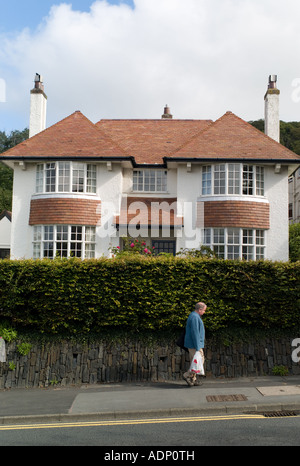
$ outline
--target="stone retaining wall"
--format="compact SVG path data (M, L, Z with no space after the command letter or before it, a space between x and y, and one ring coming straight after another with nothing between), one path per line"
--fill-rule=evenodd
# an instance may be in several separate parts
M45 387L55 385L67 386L81 384L109 383L181 380L183 372L188 369L188 355L174 344L159 344L150 347L142 343L130 343L116 344L106 343L74 344L69 342L42 344L33 344L29 353L25 357L19 354L17 348L18 342L6 343L7 358L5 363L0 363L0 389L15 388ZM205 366L207 377L233 377L271 375L274 366L286 366L289 370L289 374L300 374L300 364L292 361L292 338L290 339L266 339L258 342L229 345L218 345L207 342L205 352L206 359Z

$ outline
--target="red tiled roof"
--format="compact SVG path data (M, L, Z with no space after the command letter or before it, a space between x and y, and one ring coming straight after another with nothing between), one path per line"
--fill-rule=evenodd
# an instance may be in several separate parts
M124 157L128 155L115 143L80 112L77 111L54 125L12 148L5 153L5 156L26 157L68 157L72 158L89 157Z
M100 120L96 125L96 127L103 130L115 142L121 147L130 155L134 157L137 163L158 164L163 163L163 157L169 156L180 147L213 123L211 120L188 120L162 119L160 120Z
M300 162L300 156L289 150L232 113L228 112L219 119L214 122L210 120L180 120L172 119L150 120L102 120L94 124L78 111L49 128L0 155L0 159L45 157L54 158L99 158L134 159L137 164L163 164L165 160L192 159L243 159Z
M300 160L299 156L263 133L231 112L227 113L210 125L200 133L181 146L171 157L180 158L197 158L212 159L216 158L227 159L248 159L271 160Z

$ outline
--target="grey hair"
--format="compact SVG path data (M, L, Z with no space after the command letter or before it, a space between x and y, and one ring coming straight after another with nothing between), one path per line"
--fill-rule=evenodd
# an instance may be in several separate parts
M195 309L196 310L204 309L206 306L206 304L202 302L198 302L197 304L196 302Z

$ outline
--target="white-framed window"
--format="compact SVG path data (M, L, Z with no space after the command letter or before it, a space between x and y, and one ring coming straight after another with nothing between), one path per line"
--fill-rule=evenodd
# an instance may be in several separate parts
M144 192L167 192L167 170L159 169L140 169L133 171L133 191Z
M39 164L37 165L36 174L36 193L72 192L73 193L96 193L96 165L77 162L72 162L61 161L57 162L50 162Z
M220 259L235 259L254 260L265 259L265 231L263 230L235 228L205 228L203 231L203 243L211 248Z
M93 258L95 257L95 248L96 234L94 226L62 225L40 225L33 227L33 258L36 259L40 258L69 257L77 257L82 259Z
M206 165L202 166L202 195L245 195L250 196L255 195L260 196L264 196L264 167L260 166L236 163L221 163L223 164Z

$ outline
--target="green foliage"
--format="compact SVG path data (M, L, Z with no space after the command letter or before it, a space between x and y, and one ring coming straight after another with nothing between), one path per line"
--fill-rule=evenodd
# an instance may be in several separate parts
M5 321L0 324L0 336L6 341L10 342L16 339L17 337L17 331L13 328L6 322Z
M145 241L137 239L127 238L129 237L126 237L122 238L123 246L122 250L119 246L110 248L111 251L113 255L117 258L135 255L151 256L154 252L154 246L151 251L151 249L147 248L146 243Z
M31 344L26 342L21 342L17 347L17 351L18 349L19 354L23 355L23 356L28 354L30 351L32 346Z
M300 223L296 223L289 226L289 256L291 261L299 261L300 259Z
M0 212L4 210L11 211L12 207L12 198L13 176L13 170L0 162ZM0 131L0 154L20 143L27 139L29 136L29 129L25 129L22 131L13 131L8 135L4 132Z
M300 122L288 122L280 121L280 143L300 156ZM262 132L264 132L264 119L249 122L250 124Z
M61 334L72 335L102 333L111 329L127 331L136 334L149 331L160 332L175 330L185 325L186 319L197 301L205 301L208 306L205 316L206 330L212 334L220 329L236 327L261 329L292 328L299 325L300 284L299 275L300 263L226 261L212 258L207 259L160 256L152 258L137 255L112 259L93 259L84 261L74 258L70 259L9 261L0 261L0 320L8 319L13 327L46 334Z
M272 368L272 374L278 376L288 376L289 372L288 367L281 365L277 365Z

